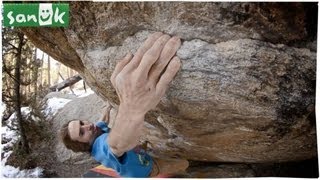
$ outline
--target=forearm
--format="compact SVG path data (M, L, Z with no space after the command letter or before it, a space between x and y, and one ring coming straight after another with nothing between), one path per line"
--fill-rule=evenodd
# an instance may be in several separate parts
M107 107L103 109L103 113L104 113L102 117L101 116L101 120L108 124L109 124L110 120L110 111L112 107L113 106L108 105L110 106L107 106Z
M109 119L107 119L107 114L105 112L101 118L101 120L108 124Z
M139 139L142 133L144 120L144 114L140 114L138 113L132 112L127 108L120 105L119 108L118 114L116 118L115 124L110 134L108 140L108 144L115 155L120 156L127 151L130 150L135 147L139 143Z

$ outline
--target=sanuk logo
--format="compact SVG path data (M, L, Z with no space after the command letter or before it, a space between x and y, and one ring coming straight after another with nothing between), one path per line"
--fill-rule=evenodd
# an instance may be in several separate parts
M4 9L3 13L4 26L16 26L33 27L37 26L66 27L69 25L69 4L65 4L55 3L54 4L48 3L36 3L18 4L4 3Z

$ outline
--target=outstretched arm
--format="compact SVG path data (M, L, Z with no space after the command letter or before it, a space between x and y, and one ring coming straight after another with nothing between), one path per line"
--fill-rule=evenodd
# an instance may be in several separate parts
M135 55L129 54L121 61L117 65L111 77L111 81L117 92L120 102L118 112L114 126L110 133L108 140L108 143L112 151L115 155L120 156L127 151L132 149L139 143L139 139L142 132L145 115L148 111L156 107L162 97L163 97L168 86L181 66L181 61L175 54L181 44L179 37L171 37L168 35L158 32L151 35L138 50Z

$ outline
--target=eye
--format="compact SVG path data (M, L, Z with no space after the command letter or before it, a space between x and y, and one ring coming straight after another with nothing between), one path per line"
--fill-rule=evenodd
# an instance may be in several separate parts
M49 13L49 10L46 10L47 13Z
M46 12L44 11L46 10L42 10L42 13Z
M81 137L82 135L83 137L84 133L82 129L81 128L79 133Z
M84 125L83 121L80 121L80 125L83 126Z

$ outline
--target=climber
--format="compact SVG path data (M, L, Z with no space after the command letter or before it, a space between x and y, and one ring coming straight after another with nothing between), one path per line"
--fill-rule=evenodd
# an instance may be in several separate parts
M188 166L188 161L184 160L162 159L152 157L143 149L138 147L140 135L142 136L144 119L147 112L155 107L160 101L173 78L180 68L181 62L179 58L175 55L181 44L179 37L171 37L160 32L157 32L149 36L142 46L138 49L134 56L129 53L117 64L111 76L111 82L116 91L120 101L117 114L111 130L108 126L110 119L108 109L103 119L105 122L99 122L95 124L82 120L72 120L62 126L60 133L63 142L67 148L77 152L90 152L94 159L102 164L115 170L122 177L153 177L162 174L173 174L185 170Z

